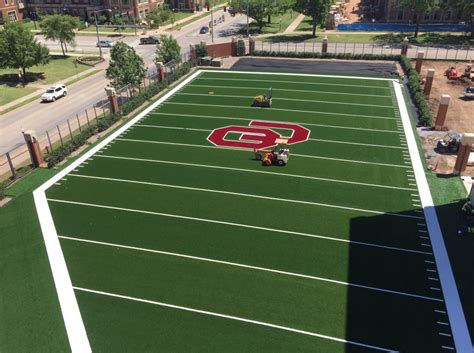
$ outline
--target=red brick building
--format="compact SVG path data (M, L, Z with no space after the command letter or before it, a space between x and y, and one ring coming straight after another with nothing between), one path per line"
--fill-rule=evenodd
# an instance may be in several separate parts
M23 19L23 13L24 5L22 0L0 0L0 23L13 22Z

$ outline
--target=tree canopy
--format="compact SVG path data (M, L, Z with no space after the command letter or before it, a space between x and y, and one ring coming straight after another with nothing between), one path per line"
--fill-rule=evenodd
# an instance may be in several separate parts
M161 62L165 64L173 60L178 60L181 55L181 49L177 41L171 35L167 36L162 34L160 41L160 43L157 47L156 52L155 63Z
M58 14L54 15L45 16L41 22L40 26L42 29L46 39L49 39L60 42L62 51L64 57L67 50L67 44L74 46L75 44L75 34L74 30L80 26L80 22L79 18L68 15L61 15Z
M414 20L416 27L414 37L416 38L418 35L421 22L424 16L431 13L439 7L440 1L438 0L398 0L397 5L402 8L412 11L414 16Z
M129 85L136 87L142 82L146 75L146 68L142 59L135 51L132 47L123 42L119 42L113 46L111 50L111 59L108 67L106 71L106 77L111 80L112 87L118 88Z
M4 30L0 32L0 52L5 54L0 56L0 68L11 68L16 69L20 68L24 82L27 79L25 70L33 66L47 64L49 61L49 51L47 47L37 42L32 33L23 25L19 22L15 22L6 24Z
M313 26L312 33L313 37L317 36L316 35L316 28L317 24L320 24L324 23L327 12L332 4L332 0L295 0L294 9L299 12L311 17L313 23L312 28Z
M450 0L447 5L456 9L461 12L463 20L470 23L471 25L471 38L474 38L474 1L472 0Z

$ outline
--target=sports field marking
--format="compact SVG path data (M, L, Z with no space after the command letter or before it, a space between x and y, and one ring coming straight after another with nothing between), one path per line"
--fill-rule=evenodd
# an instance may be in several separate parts
M310 138L309 141L318 142L332 143L345 144L362 146L373 147L384 148L401 149L405 149L405 147L396 146L390 145L385 145L371 144L351 142L346 141L334 140L330 140L315 138L317 139ZM182 130L186 131L187 130L194 131L209 132L214 131L210 129L202 129L182 127L174 127L158 125L138 124L135 126L139 127L165 129ZM251 133L246 133L246 135L251 135Z
M300 125L305 126L314 126L328 128L342 129L353 130L366 131L388 133L399 134L403 132L393 130L373 129L342 126L338 126L321 124L307 123L299 122L295 122L275 121L281 123L291 123ZM217 116L213 116L197 115L189 114L167 113L158 111L150 114L151 115L164 115L184 117L202 118L209 119L216 119L220 120L224 119L227 120L248 121L252 121L256 119L241 118L231 117ZM269 121L264 119L258 119L264 121Z
M416 179L422 204L427 226L429 233L433 251L436 261L436 265L442 288L455 345L458 352L471 352L473 346L460 299L455 280L441 230L425 173L425 169L421 160L416 139L412 127L401 86L399 83L394 80L393 85L402 121Z
M385 120L398 120L398 118L393 117L389 117L366 115L356 114L338 113L319 111L298 110L294 109L288 109L278 108L272 107L271 110L291 112L307 113L316 114L322 114L340 116L346 116L356 118L382 119ZM190 103L178 102L173 102L170 101L163 103L164 106L168 104L173 105L186 105L193 106L216 107L223 107L229 109L229 108L236 109L248 109L255 110L259 108L248 106L236 106L213 104Z
M133 180L103 177L75 174L68 174L71 176L82 178L110 181L143 185L154 186L186 190L229 195L242 197L255 198L283 202L301 204L323 207L354 211L358 212L375 214L392 216L406 218L423 219L423 217L414 216L410 215L395 213L379 211L357 208L334 205L321 203L297 200L271 197L251 194L240 193L218 190L199 188L174 185Z
M362 242L313 234L293 231L270 228L237 223L201 218L171 214L135 209L126 208L111 206L88 203L56 199L48 198L48 202L53 202L91 207L114 210L135 213L152 215L173 218L190 220L200 222L225 225L230 226L252 229L260 230L277 233L287 234L306 237L346 243L357 245L373 247L390 250L427 255L433 255L429 252L416 250L382 245L372 243Z
M330 92L326 91L304 90L287 89L279 88L273 88L273 91L284 91L293 92L316 93L320 93L332 95L332 94L337 95L352 96L375 97L384 98L388 98L391 96L381 95L360 94L352 93ZM246 90L251 89L258 89L265 90L269 88L268 86L264 87L256 87L252 86L252 87L249 86L245 87L233 86L211 85L207 85L191 84L186 87L199 87L214 88L237 89L242 89Z
M443 301L437 298L419 295L369 286L349 282L341 281L320 277L291 272L284 271L239 263L194 256L146 248L130 246L112 243L83 239L74 237L61 236L57 236L63 239L94 244L112 247L152 253L163 255L183 258L206 262L219 264L248 269L266 272L274 273L287 276L303 278L312 280L353 287L386 293L403 296L432 301Z
M392 189L412 191L416 189L411 188L392 186L386 185L365 183L345 180L316 177L299 175L295 174L279 173L260 171L230 167L226 167L208 166L222 169L235 170L258 173L265 173L277 175L282 175L290 177L302 178L328 181L333 182L367 186ZM160 144L175 145L187 147L209 148L228 149L249 152L246 150L236 149L232 148L222 147L208 146L176 143L156 141L141 140L127 139L119 139L117 140L125 141L143 143ZM293 156L305 157L310 158L320 158L315 156L308 156L296 154L293 154ZM204 164L199 166L205 166Z
M75 290L106 296L129 300L144 303L180 310L212 316L258 325L277 329L301 334L338 342L362 347L385 352L395 352L392 350L357 342L329 336L316 333L273 324L260 321L252 320L240 317L232 316L215 312L208 311L187 307L170 304L166 303L128 296L107 292L88 289L80 287L74 287Z
M393 108L393 106L381 105L366 104L360 103L338 102L329 101L315 100L304 99L286 98L274 97L275 100L291 101L302 102L312 102L325 104L336 105L344 105L359 106L370 107L389 108ZM224 95L204 93L193 93L179 92L174 95L183 95L198 96L213 97L236 98L241 98L252 99L256 96L246 96L228 95Z
M224 78L218 78L200 77L195 80L211 80L236 81L251 82L274 83L289 83L294 84L299 86L307 84L308 85L331 86L338 86L366 88L370 88L384 90L390 90L390 87L382 87L366 85L360 85L342 84L328 83L306 82L297 81L275 80L268 80L246 79ZM386 97L391 97L391 95L387 95ZM258 74L262 74L260 71Z

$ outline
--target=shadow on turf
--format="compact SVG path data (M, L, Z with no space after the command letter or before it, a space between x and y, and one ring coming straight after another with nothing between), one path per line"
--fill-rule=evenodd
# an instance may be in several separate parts
M376 301L362 294L360 289L347 286L346 331L345 339L403 352L436 352L440 350L442 345L449 346L454 346L452 338L438 335L439 328L436 324L436 316L427 317L427 315L416 315L417 305L406 312L412 316L401 315L404 321L396 322L392 315L405 308L384 306L382 311ZM443 233L444 239L468 325L472 334L474 330L474 303L472 299L474 295L474 256L474 235L461 236L457 234L458 227L466 222L460 210L465 200L455 200L451 203L435 207ZM350 220L350 240L355 241L375 242L381 236L393 239L404 237L414 237L418 241L416 231L412 234L400 234L399 217L389 217L382 215L370 217L358 217ZM363 283L369 274L376 272L383 275L386 269L383 263L372 263L360 246L352 245L349 251L348 283ZM358 353L366 350L354 345L346 345L346 353ZM420 266L426 266L423 262L431 256L420 254L419 258ZM426 283L420 283L420 289L429 289L430 284L427 278ZM433 307L438 306L440 310L446 310L443 303L433 302ZM422 215L411 210L402 212L404 214ZM411 273L400 273L395 274L407 278ZM413 250L427 251L421 245ZM366 337L365 341L361 341L361 337ZM415 305L418 299L414 299Z

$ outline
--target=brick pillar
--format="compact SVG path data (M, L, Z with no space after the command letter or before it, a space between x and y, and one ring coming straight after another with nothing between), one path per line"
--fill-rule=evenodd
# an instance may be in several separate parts
M474 141L474 133L465 133L461 139L460 145L455 165L453 170L453 174L458 175L465 171L472 148Z
M422 51L418 53L416 62L415 69L419 75L421 73L421 69L423 61L424 56L424 52Z
M255 50L255 38L251 36L249 36L249 55L252 56Z
M406 37L403 39L401 51L401 55L405 55L406 57L407 53L409 44L409 41L407 37Z
M165 79L165 71L164 67L162 63L156 63L158 71L159 82L163 82Z
M444 126L445 121L447 113L450 100L450 96L448 95L442 95L441 98L440 104L436 118L435 125L435 129L437 130L441 130Z
M115 89L113 87L107 86L105 89L107 95L110 103L111 105L111 109L112 113L117 114L119 113L118 99L116 93Z
M329 37L325 36L322 43L322 53L327 53L328 47L328 38Z
M435 71L434 69L428 69L427 75L424 87L424 94L428 99L431 91L432 85L434 79Z
M23 132L24 138L27 145L33 167L36 168L41 166L45 164L44 160L43 160L40 146L38 141L36 135L35 131L31 130L28 130L30 131Z

